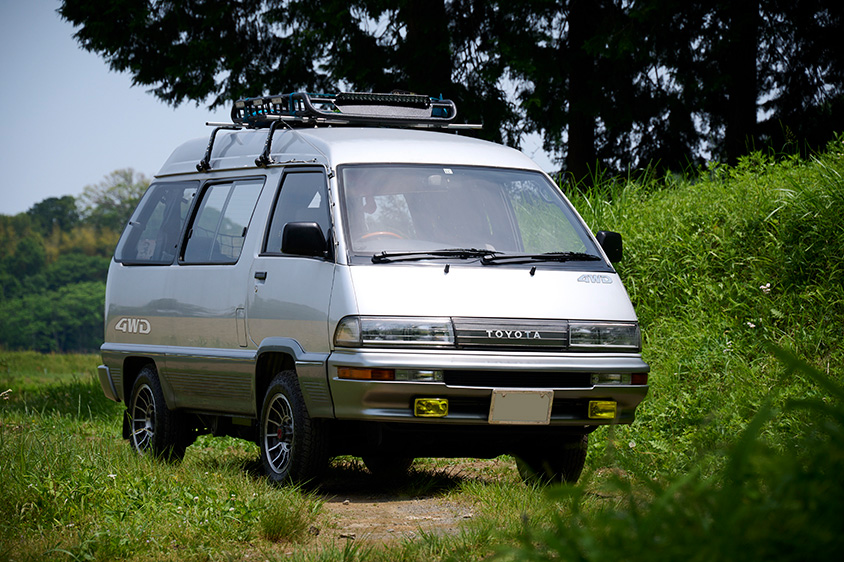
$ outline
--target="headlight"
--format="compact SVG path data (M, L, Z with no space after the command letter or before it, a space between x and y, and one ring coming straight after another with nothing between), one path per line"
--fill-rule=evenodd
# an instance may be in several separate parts
M639 327L637 323L586 322L569 322L569 328L570 348L588 348L604 350L616 349L626 351L639 350L641 346Z
M343 318L339 323L335 332L334 342L336 346L345 347L377 346L381 347L398 346L442 347L454 345L454 331L450 318L380 317L365 317L351 316Z

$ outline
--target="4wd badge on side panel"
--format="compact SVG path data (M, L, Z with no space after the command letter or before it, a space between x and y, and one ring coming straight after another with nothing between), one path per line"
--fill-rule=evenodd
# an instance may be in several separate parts
M125 333L149 334L151 330L151 324L147 319L141 318L130 318L124 317L119 319L115 326L115 330Z

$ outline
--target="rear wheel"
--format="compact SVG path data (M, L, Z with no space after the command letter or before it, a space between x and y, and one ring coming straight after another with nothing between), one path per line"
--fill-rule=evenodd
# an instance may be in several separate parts
M528 483L544 483L548 484L561 483L575 483L579 479L585 463L588 446L588 435L582 435L574 438L564 443L561 450L550 452L532 452L516 455L516 465L521 478Z
M327 445L328 441L324 421L310 417L305 406L295 371L283 371L275 377L267 390L262 408L260 437L261 457L265 472L270 480L277 483L304 483L317 480L327 467L328 461Z
M400 456L396 457L388 456L367 456L361 457L367 468L376 478L384 480L392 481L404 479L407 475L410 468L414 461L414 457L408 457Z
M160 382L154 365L150 364L142 368L134 384L127 411L130 429L129 440L132 447L140 453L153 455L171 459L183 458L187 444L187 429L180 414L169 409L166 404Z

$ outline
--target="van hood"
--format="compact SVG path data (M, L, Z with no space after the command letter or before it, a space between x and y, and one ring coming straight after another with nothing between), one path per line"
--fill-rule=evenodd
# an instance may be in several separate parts
M357 307L357 315L470 317L636 321L636 315L622 282L616 273L601 273L538 267L531 276L531 266L505 266L451 265L448 269L442 264L417 264L410 265L390 264L349 266L349 276Z

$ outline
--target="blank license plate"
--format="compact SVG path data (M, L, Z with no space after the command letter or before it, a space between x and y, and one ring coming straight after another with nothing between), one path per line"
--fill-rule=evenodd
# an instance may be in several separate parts
M549 424L554 392L549 390L493 389L489 418L489 423L494 424Z

